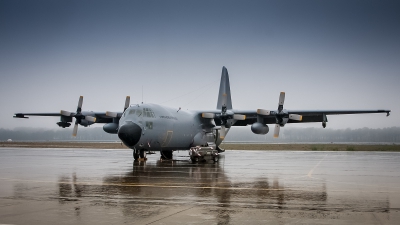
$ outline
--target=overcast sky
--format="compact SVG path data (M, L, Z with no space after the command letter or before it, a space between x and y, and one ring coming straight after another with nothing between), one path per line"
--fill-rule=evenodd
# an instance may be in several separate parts
M286 92L285 109L392 109L392 115L386 119L385 114L371 115L328 116L328 127L337 129L370 127L377 128L400 126L400 1L338 1L264 1L191 1L187 0L177 1L134 1L102 0L86 1L37 1L0 0L0 128L32 127L56 129L59 118L44 118L32 117L27 120L11 118L15 112L58 112L62 109L74 111L80 95L84 96L83 110L104 111L122 111L126 95L131 95L131 103L142 102L142 86L144 102L155 103L187 109L215 109L222 66L226 66L230 75L233 109L276 109L280 90ZM295 127L321 127L316 123L303 125L287 125Z

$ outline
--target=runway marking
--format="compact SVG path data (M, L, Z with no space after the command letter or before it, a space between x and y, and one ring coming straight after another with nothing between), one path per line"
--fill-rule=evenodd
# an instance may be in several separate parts
M309 171L307 175L309 178L313 178L312 175L314 170L319 166L322 161L326 158L327 154L313 167L315 168L313 168Z

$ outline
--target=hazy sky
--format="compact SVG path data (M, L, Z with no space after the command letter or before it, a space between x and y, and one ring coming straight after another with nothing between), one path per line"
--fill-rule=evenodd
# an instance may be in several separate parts
M144 90L144 101L187 109L215 109L222 66L226 66L230 75L233 108L238 109L277 109L279 91L286 91L285 109L392 109L392 115L387 118L383 115L335 116L328 117L330 128L377 128L400 126L400 5L399 1L337 0L291 1L192 1L188 0L176 1L127 0L93 1L37 1L0 0L0 128L31 127L56 129L59 118L44 118L32 117L27 120L11 118L15 112L57 112L61 109L75 111L80 94L84 96L83 110L104 111L122 111L126 94L130 95L132 103L142 102L142 86ZM309 126L320 127L319 123L303 125L287 125L295 127Z

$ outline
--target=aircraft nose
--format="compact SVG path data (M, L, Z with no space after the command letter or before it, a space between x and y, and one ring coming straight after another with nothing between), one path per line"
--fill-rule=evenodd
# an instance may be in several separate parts
M142 129L136 124L130 121L127 121L126 123L119 127L118 132L118 137L122 140L125 145L129 146L133 146L139 142L142 133Z

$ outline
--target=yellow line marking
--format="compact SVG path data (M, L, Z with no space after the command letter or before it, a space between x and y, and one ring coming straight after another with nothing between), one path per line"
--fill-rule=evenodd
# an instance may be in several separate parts
M229 187L207 186L196 186L176 185L154 184L124 184L112 183L80 182L75 182L71 181L67 182L58 182L50 181L32 180L15 179L7 178L0 178L0 180L19 181L31 182L36 183L49 183L66 184L83 185L90 186L88 185L99 186L106 186L127 187L145 187L166 188L180 188L201 189L210 189L231 190L253 190L260 191L258 190L273 191L290 191L290 189L280 188L261 188L233 187Z
M313 171L319 166L322 161L326 158L327 154L313 167L315 168L313 168L308 172L307 176L310 178L312 178Z

